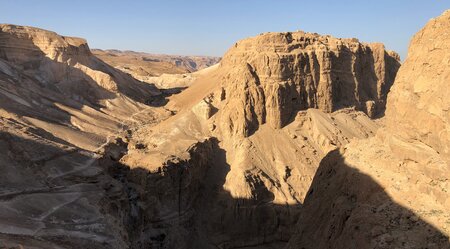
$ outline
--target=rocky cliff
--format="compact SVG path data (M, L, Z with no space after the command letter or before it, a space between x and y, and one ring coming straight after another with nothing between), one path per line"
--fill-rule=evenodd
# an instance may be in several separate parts
M450 248L449 231L450 215L450 196L448 192L450 179L449 136L449 110L450 48L448 43L450 27L450 12L448 11L430 22L412 38L409 50L408 57L399 72L388 98L386 116L383 120L387 125L378 131L376 136L371 139L356 141L328 154L321 162L304 203L302 214L299 219L297 232L286 248L331 248L372 248Z
M150 128L142 127L134 131L126 154L120 161L133 169L142 168L157 175L162 164L175 157L185 161L190 159L190 154L186 153L192 144L210 137L217 138L221 154L213 153L209 168L201 184L201 193L187 191L183 195L195 199L197 204L185 208L184 212L191 214L192 222L191 228L182 227L191 231L189 237L201 242L200 248L229 248L252 247L259 248L282 247L291 237L305 197L321 159L330 151L346 144L351 140L371 137L379 126L365 114L356 109L368 110L361 107L368 101L374 101L382 111L385 98L399 65L398 58L385 51L382 45L364 45L353 39L341 39L298 32L290 34L276 33L266 34L239 42L237 46L230 49L217 68L203 75L187 89L178 95L172 97L167 107L177 111L176 115L164 122ZM330 75L341 77L345 91L336 97ZM191 239L177 239L179 248L192 248ZM161 244L165 245L175 243L167 237ZM320 54L320 62L313 62L318 60L316 54ZM345 68L342 63L350 65Z
M128 125L139 123L151 124L170 116L170 112L156 107L161 99L161 92L152 85L140 82L108 65L92 55L84 39L65 37L52 32L36 28L11 25L0 25L0 146L5 153L1 154L0 207L0 234L1 248L125 248L129 246L128 229L133 223L132 202L128 201L128 193L121 182L109 174L108 168L122 156L123 141L114 136L125 136ZM109 206L124 208L118 214Z
M141 84L117 70L115 70L92 55L85 39L61 36L53 32L35 28L10 25L0 25L0 58L13 64L16 68L24 73L38 73L37 80L44 84L50 85L65 93L75 98L81 98L94 103L100 99L110 97L111 93L116 94L123 94L142 102L149 101L150 96L158 94L158 90L150 85Z
M32 28L3 25L0 34L0 147L9 152L0 155L2 165L0 203L0 239L5 247L50 248L220 248L449 248L448 147L448 103L445 85L447 81L449 12L429 23L413 40L410 55L390 91L399 66L398 56L378 44L363 44L354 39L342 39L301 32L265 34L239 42L228 51L220 65L200 75L186 90L169 98L169 103L157 102L159 91L152 86L137 81L93 57L84 40L58 36L54 33ZM386 117L376 120L370 119L383 114L388 95ZM414 113L420 114L418 118L427 128L414 121ZM78 89L75 97L68 86Z
M448 32L450 29L450 12L448 11L441 16L432 20L419 32L412 38L408 53L408 57L401 69L397 78L391 94L388 97L388 103L386 119L387 123L387 128L391 131L410 139L418 140L432 148L442 155L448 158L450 155L450 90L449 86L450 72L448 68L450 61L450 45L448 41L450 37Z
M149 105L158 105L163 98L160 91L153 85L140 82L126 74L111 67L92 55L87 44L84 39L61 36L56 33L36 28L2 24L0 28L0 90L1 116L6 117L11 117L23 123L44 129L55 136L77 146L91 150L99 146L106 141L106 137L115 133L138 116L132 113L151 111Z
M387 94L394 80L397 71L400 65L398 55L391 51L386 51L383 44L364 44L355 39L342 39L310 33L298 32L291 33L266 33L256 37L240 41L225 54L221 63L222 81L228 103L224 109L227 117L223 121L223 126L227 126L231 133L247 136L253 133L260 124L268 123L272 128L280 128L292 121L298 111L310 108L316 108L326 112L332 112L345 107L354 107L363 111L371 117L375 117L383 113Z

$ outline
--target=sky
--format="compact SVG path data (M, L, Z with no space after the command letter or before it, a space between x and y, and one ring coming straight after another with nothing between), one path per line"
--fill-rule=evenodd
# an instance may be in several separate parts
M407 53L407 49L410 38L425 25L428 20L439 15L445 10L450 8L450 0L341 0L329 1L309 0L183 0L130 0L126 1L110 0L79 0L75 1L63 0L0 0L0 23L32 26L54 31L62 35L87 38L90 48L130 50L154 53L185 55L201 55L222 56L236 41L265 32L279 32L300 30L346 38L355 37L364 42L383 42L388 49L397 51L404 60Z

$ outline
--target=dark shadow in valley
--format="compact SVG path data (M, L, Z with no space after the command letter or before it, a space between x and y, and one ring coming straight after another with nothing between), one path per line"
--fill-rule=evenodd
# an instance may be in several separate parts
M273 195L258 178L247 177L247 181L254 188L253 199L236 198L223 186L231 170L227 162L226 153L214 137L189 147L189 160L172 157L161 167L150 170L143 168L131 168L121 163L120 158L127 153L127 144L118 139L106 146L105 152L100 159L94 158L94 154L81 150L65 151L44 141L30 140L12 135L0 135L0 148L8 152L1 157L1 174L11 179L2 183L2 193L7 194L7 200L0 197L0 205L11 205L20 212L5 208L0 209L0 223L24 227L30 230L5 230L0 226L0 241L10 245L37 246L46 247L58 245L64 248L110 248L114 247L135 249L156 248L281 248L289 242L288 248L440 248L449 248L448 238L438 230L416 216L409 209L394 202L378 183L368 176L346 165L338 151L330 152L321 162L304 204L289 205L275 204Z
M446 249L450 248L450 242L448 237L436 228L420 218L408 208L396 203L373 178L348 165L338 150L333 150L322 160L316 173L304 203L298 223L296 233L291 240L287 248L313 249L318 248L354 249L363 248L427 248Z
M169 101L169 97L180 93L188 87L174 87L172 88L164 89L160 89L161 93L161 95L156 96L151 99L145 103L147 104L154 107L161 107L166 105Z
M195 144L189 150L190 160L180 160L175 157L159 168L151 172L142 168L132 169L116 161L115 166L109 168L110 175L121 181L129 197L129 210L133 210L127 219L126 225L130 240L131 248L272 248L276 248L288 241L294 228L301 205L285 205L273 203L274 197L259 178L247 179L254 189L252 193L255 199L235 198L223 187L231 167L226 163L226 152L220 148L218 139L211 138L205 141ZM111 210L121 210L123 207L111 207ZM114 160L110 156L105 160Z
M102 199L114 193L119 201L122 191L121 186L103 172L92 153L66 144L50 140L33 133L29 130L16 129L14 133L0 132L0 197L0 248L10 249L23 248L65 248L108 249L121 244L115 239L114 219L101 213Z

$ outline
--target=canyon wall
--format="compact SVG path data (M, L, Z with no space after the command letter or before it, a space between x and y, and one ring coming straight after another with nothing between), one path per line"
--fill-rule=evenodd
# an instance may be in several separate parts
M434 149L443 156L450 157L450 89L449 85L450 71L448 68L450 61L450 45L448 41L450 37L448 32L450 29L450 12L446 11L443 15L432 20L412 38L408 52L408 56L397 77L392 92L388 97L388 102L386 118L387 126L389 130L409 139L418 140Z
M391 87L400 65L398 55L384 49L383 44L364 44L355 39L343 39L302 32L262 34L239 42L228 51L220 65L201 75L184 91L171 97L167 105L160 101L161 92L152 85L138 81L94 57L83 39L65 37L40 29L8 25L0 25L0 147L8 152L0 155L2 165L0 203L0 240L8 247L45 248L242 248L266 249L275 248L449 248L448 143L448 53L449 11L427 25L412 41L410 55L401 69L391 92ZM386 116L378 120L370 119L383 116L387 98Z
M177 239L179 248L192 248L191 239L201 242L200 248L232 248L249 247L260 248L283 247L291 238L306 195L321 159L330 151L342 146L354 139L362 139L374 135L380 126L360 110L366 110L366 102L375 103L382 111L385 98L399 65L398 58L393 52L387 52L381 44L365 45L353 39L341 39L300 32L292 33L270 33L241 41L226 54L218 67L203 75L182 93L172 97L166 108L176 110L176 114L168 120L150 128L141 127L133 132L127 154L119 161L133 169L143 168L152 174L158 174L161 165L174 158L188 162L192 156L187 152L192 144L210 137L217 138L221 153L215 152L201 183L200 194L194 191L186 193L199 204L186 207L185 213L191 213L192 221L189 236ZM332 89L335 82L331 75L342 78L343 93ZM173 237L165 237L162 245L172 244ZM161 203L166 198L175 198L161 195ZM320 62L313 62L317 60L320 53ZM167 227L179 227L172 224Z
M100 99L114 98L114 94L121 94L140 102L149 101L152 95L160 94L157 89L148 84L142 84L125 74L115 69L93 56L85 39L61 36L53 32L35 28L2 24L0 28L0 59L10 63L18 70L35 78L39 83L60 91L72 98L84 100L92 104L97 104Z
M344 107L353 107L363 111L371 117L376 117L383 114L387 94L394 80L397 71L400 66L399 57L395 52L385 50L384 45L379 43L369 44L360 43L357 39L342 39L310 33L300 32L291 33L266 33L259 36L240 41L226 53L221 62L222 82L228 102L224 110L227 114L223 126L227 126L231 133L246 136L251 135L260 124L268 123L272 128L280 128L292 121L298 111L310 108L316 108L326 112L332 112Z
M450 227L450 196L448 192L450 179L449 135L449 111L450 49L449 44L450 12L449 11L432 20L412 38L410 45L408 56L400 70L388 98L386 116L383 120L387 125L378 131L376 136L369 139L356 141L330 153L322 160L304 203L303 209L297 225L298 229L287 248L331 248L372 248L450 248Z

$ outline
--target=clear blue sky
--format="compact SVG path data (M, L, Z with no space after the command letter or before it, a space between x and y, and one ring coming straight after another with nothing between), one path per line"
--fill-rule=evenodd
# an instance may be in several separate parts
M307 1L299 0L175 0L146 1L130 0L125 1L109 0L72 1L64 0L0 0L0 23L8 23L33 26L51 30L64 35L87 38L91 48L132 50L159 53L191 55L221 55L237 40L269 31L290 31L301 30L323 34L330 34L337 37L356 37L365 42L384 42L387 47L400 53L403 59L405 57L410 37L416 32L431 18L439 15L446 9L450 8L450 0L341 0L327 1L311 0Z

